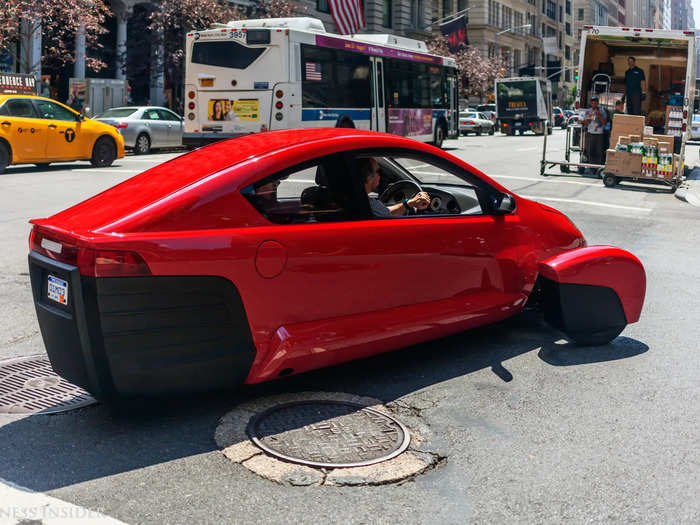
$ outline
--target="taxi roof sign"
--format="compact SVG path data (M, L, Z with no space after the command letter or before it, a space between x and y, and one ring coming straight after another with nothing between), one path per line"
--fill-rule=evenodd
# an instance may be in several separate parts
M36 80L33 74L8 73L0 73L0 94L16 94L37 95L37 90Z

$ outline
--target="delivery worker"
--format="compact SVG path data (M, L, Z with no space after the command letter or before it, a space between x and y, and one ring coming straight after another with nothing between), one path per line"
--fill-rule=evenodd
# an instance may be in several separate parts
M646 97L646 81L644 71L640 68L636 66L636 62L634 57L628 57L628 62L629 68L625 74L625 95L627 106L627 113L633 115L641 115L641 103Z
M614 115L619 113L622 114L624 113L624 102L621 100L617 100L615 103L615 108L611 112L607 121L604 127L604 151L607 151L611 146L610 141L611 129L614 117ZM615 148L617 144L613 144L612 147Z
M594 95L591 98L591 108L586 111L583 122L583 126L586 126L586 152L589 163L603 165L604 132L604 128L608 120L606 111L600 107L598 97ZM587 169L586 172L591 173L592 169Z

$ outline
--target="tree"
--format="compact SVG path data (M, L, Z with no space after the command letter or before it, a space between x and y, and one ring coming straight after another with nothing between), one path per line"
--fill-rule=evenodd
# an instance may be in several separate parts
M478 97L484 99L493 91L495 80L503 76L505 64L502 58L494 57L487 57L474 46L465 46L455 52L449 51L447 38L439 34L426 42L430 53L455 58L460 79L460 98Z
M98 37L107 31L103 24L111 12L103 0L0 0L0 48L11 48L19 42L21 66L24 71L36 70L41 64L51 67L59 68L70 62L74 62L74 43L76 33L80 27L84 27L86 44L86 67L94 71L98 71L107 66L103 61L89 54L90 50L100 49ZM42 53L32 64L30 49L32 40L40 33L42 41Z

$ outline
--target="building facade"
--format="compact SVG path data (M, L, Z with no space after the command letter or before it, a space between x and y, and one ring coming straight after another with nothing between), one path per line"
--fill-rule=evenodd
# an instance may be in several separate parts
M692 4L690 0L671 0L671 28L674 29L681 30L694 29L695 27L694 14Z

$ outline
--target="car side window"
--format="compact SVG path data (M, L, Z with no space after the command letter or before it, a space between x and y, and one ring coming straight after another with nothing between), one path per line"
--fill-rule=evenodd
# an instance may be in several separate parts
M145 110L143 115L143 119L148 120L162 120L158 110L154 109L147 109L149 110Z
M38 116L32 103L31 99L12 99L7 101L5 105L10 116L24 118L37 118Z
M272 222L280 224L290 224L339 221L345 219L345 215L342 197L334 187L333 177L328 177L328 172L334 168L333 164L321 161L310 166L303 166L261 180L243 189L242 192L246 199L264 216Z
M167 121L180 121L180 119L178 116L171 112L166 110L159 109L158 112L161 119Z
M470 215L480 215L485 213L479 189L475 185L427 159L395 156L391 160L413 178L424 192L428 193L431 202L426 209L419 211L418 217L433 217L443 215L459 216ZM404 199L410 200L417 192L417 186L401 182L397 182L387 186L379 197L383 204L390 207ZM388 171L387 167L382 167L382 171ZM405 172L401 177L406 178Z
M75 114L59 105L45 100L39 100L35 102L40 118L55 120L76 122Z

